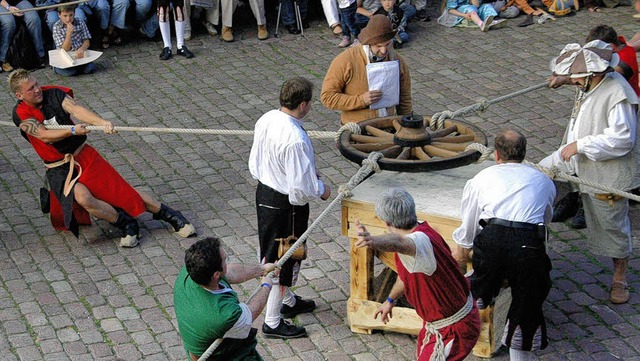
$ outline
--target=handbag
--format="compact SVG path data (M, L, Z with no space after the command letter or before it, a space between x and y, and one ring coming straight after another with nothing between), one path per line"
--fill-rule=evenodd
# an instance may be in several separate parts
M285 238L276 238L275 241L279 243L278 248L278 259L282 258L289 250L291 247L298 239L295 235L294 231L295 223L295 209L292 215L292 230L291 235ZM305 241L301 246L296 249L289 259L301 261L307 259L307 244Z

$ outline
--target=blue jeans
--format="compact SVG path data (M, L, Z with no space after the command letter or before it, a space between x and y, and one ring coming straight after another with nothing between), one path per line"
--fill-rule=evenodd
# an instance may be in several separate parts
M406 27L409 20L415 16L417 12L416 8L412 5L411 6L410 2L407 0L406 1L399 5L400 9L402 10L404 14L399 26L406 30Z
M64 76L73 76L83 74L89 74L93 73L96 69L96 65L92 62L87 64L63 69L59 68L53 67L53 71L58 74Z
M280 5L281 3L281 14L283 25L292 25L296 24L296 16L292 0L281 0ZM296 0L297 4L300 10L301 19L306 19L307 13L307 0Z
M28 12L25 12L23 18L33 42L37 53L40 58L45 57L45 52L43 43L41 23L40 19L36 11L32 11ZM6 59L6 55L16 30L16 26L15 17L11 15L0 15L0 61L4 62ZM16 5L17 8L22 9L34 8L28 0L24 0ZM9 11L0 6L0 13L5 13Z
M355 16L355 22L356 32L355 36L357 39L357 37L362 29L368 24L369 18L363 15L356 13Z
M111 8L111 25L117 28L121 29L125 29L125 23L126 15L131 3L129 0L113 0ZM146 20L149 14L150 10L152 6L152 0L135 0L135 16L136 22L140 23Z
M345 8L339 8L341 16L341 26L343 30L343 35L349 37L352 35L357 38L358 31L356 27L356 21L355 19L357 7L357 2L353 2L349 7Z

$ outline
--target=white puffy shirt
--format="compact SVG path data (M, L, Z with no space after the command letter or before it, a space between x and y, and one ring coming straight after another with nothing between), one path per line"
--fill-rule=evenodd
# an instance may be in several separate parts
M262 116L256 123L253 143L248 164L251 175L263 184L289 197L289 202L293 205L304 205L313 199L318 198L324 193L325 189L323 182L319 179L315 167L313 146L307 134L302 127L299 120L279 110L271 110Z
M462 247L470 249L473 245L473 241L480 230L480 219L500 218L505 220L537 224L542 223L547 223L551 220L556 190L554 184L546 175L532 167L521 163L502 163L484 169L466 183L463 192L461 204L461 226L453 232L453 240Z

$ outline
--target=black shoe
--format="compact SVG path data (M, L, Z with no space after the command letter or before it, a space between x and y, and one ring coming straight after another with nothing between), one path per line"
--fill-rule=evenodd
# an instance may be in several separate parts
M291 34L296 35L301 33L300 29L298 29L296 25L292 24L293 25L285 25L286 30Z
M262 329L263 335L268 338L276 338L287 339L298 338L303 337L308 335L304 327L294 325L290 324L283 319L280 319L280 322L276 328L271 328L265 323L263 324Z
M172 57L172 53L170 48L169 47L165 47L161 53L159 57L162 60L167 60L171 58Z
M431 19L429 15L427 13L426 9L421 9L416 12L416 19L420 21L428 22L432 20Z
M153 214L153 219L162 220L170 224L179 235L186 238L196 234L195 229L190 223L182 214L180 211L176 211L169 207L164 204L161 204L161 208L157 213Z
M44 57L39 58L38 65L38 69L40 69L45 68L47 64L46 59L46 57L42 56Z
M177 54L181 56L183 56L187 58L193 58L194 56L194 54L184 45L179 49L177 50Z
M579 207L576 214L573 218L571 224L571 228L576 229L583 229L587 227L584 212L584 210L582 206L582 202L580 202Z
M120 245L123 247L134 247L138 244L139 234L139 225L136 219L135 219L121 209L115 208L118 213L116 221L111 224L120 229L121 233L121 241Z
M310 24L309 23L306 19L301 21L302 24L302 28L306 29L310 28Z
M281 308L281 313L283 317L288 318L292 318L300 314L304 313L308 313L312 311L316 308L315 302L312 300L304 300L299 295L295 295L296 302L294 306L283 305Z
M580 197L578 192L570 192L560 200L554 205L552 222L563 222L571 217L575 216L578 210L579 206Z

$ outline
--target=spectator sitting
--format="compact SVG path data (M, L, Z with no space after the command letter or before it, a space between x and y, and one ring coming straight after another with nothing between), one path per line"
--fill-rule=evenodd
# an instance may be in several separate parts
M103 50L109 48L109 42L108 31L110 15L110 5L108 0L89 0L75 8L75 19L84 22L86 26L89 15L96 14L98 18L100 28L103 34L102 45ZM48 25L53 34L53 27L59 19L59 13L54 10L48 10L45 16L47 25ZM63 4L70 1L68 0L36 0L36 5L41 6L59 4Z
M472 22L478 26L482 32L488 31L491 26L495 24L493 19L498 15L491 4L479 4L479 0L447 0L445 8L442 15L438 19L439 24L449 27L468 25L468 22Z
M514 1L496 0L498 1L487 0L482 3L487 3L493 6L494 10L497 12L499 17L503 19L510 19L517 18L520 14L520 9L515 5Z
M354 42L357 41L357 35L359 32L356 26L356 22L357 0L338 0L338 6L340 11L341 17L342 39L338 46L341 47L346 47L352 44L351 37L352 35L354 39Z
M397 32L393 40L394 48L398 48L410 40L410 36L405 30L407 25L408 19L405 15L405 13L396 2L396 0L380 0L381 6L373 15L381 14L388 17L392 24L393 30Z
M53 31L53 37L56 49L62 49L66 51L76 51L76 57L80 58L84 57L85 51L89 48L90 44L91 35L84 21L75 18L76 5L70 5L62 4L57 9L59 20L54 24ZM72 76L80 74L89 74L95 72L95 64L91 61L90 63L63 69L59 68L53 67L55 73L65 76Z
M354 40L353 45L354 46L360 45L359 41L357 38L361 30L368 24L369 20L380 7L381 7L380 0L357 0L357 8L355 17L357 34L355 35L356 39Z
M153 6L153 0L112 0L110 23L108 30L107 36L110 44L114 45L118 45L122 44L121 32L126 28L126 17L129 7L135 3L135 22L140 24L140 33L149 38L152 38L157 30L158 24L156 12L154 7L153 15L149 13Z
M0 14L9 12L14 13L13 16L5 15L0 15L0 26L1 30L0 39L0 55L1 71L11 72L13 68L6 60L7 53L16 30L16 24L14 16L22 17L27 27L27 29L33 41L39 60L39 67L45 67L45 52L42 37L42 31L40 19L36 11L21 13L15 13L16 10L28 9L33 7L28 0L0 0Z

